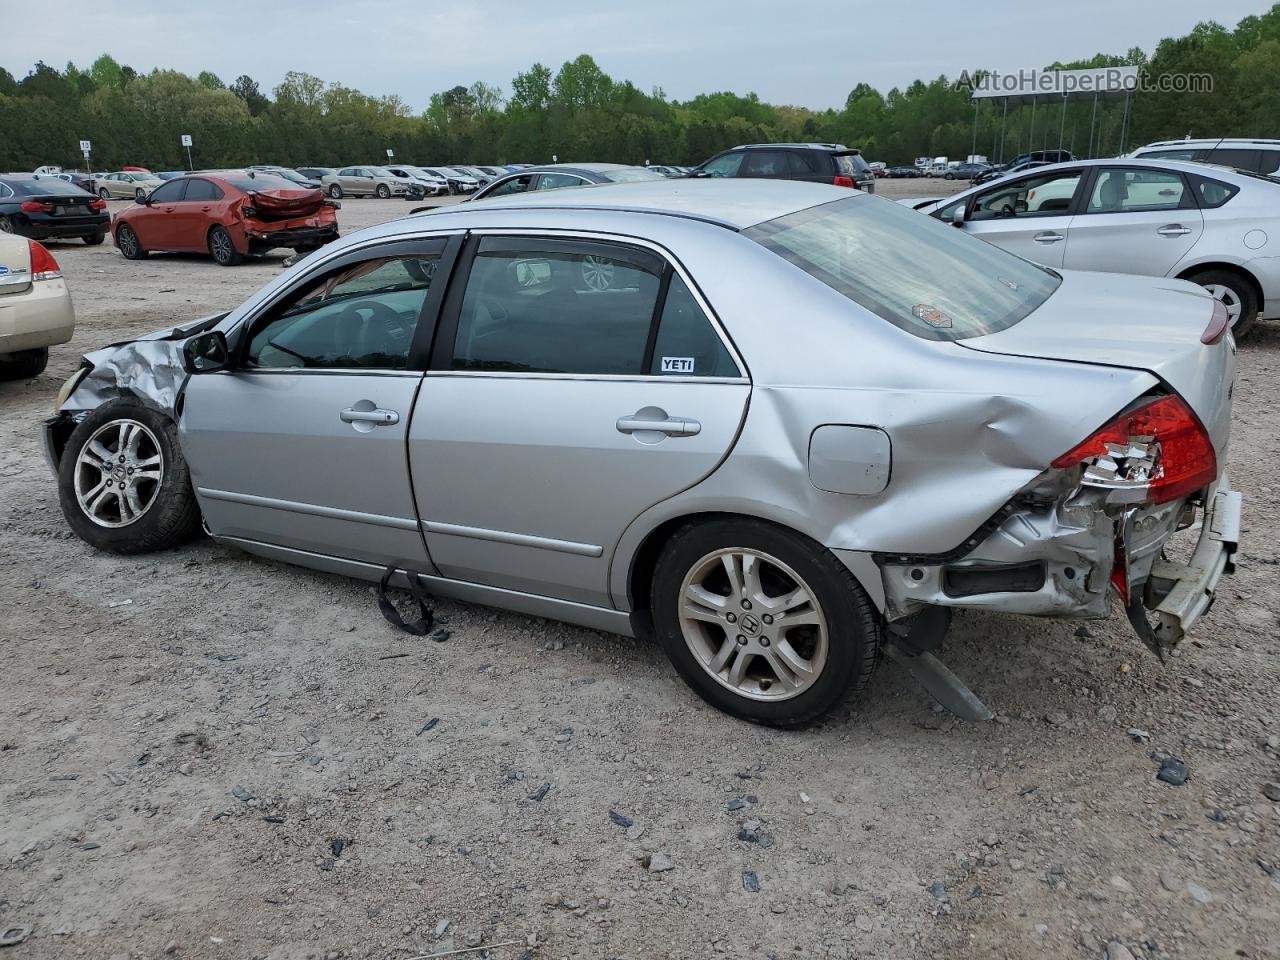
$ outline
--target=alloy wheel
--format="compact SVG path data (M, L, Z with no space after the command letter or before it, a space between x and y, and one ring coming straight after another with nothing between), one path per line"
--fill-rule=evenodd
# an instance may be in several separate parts
M163 454L156 436L147 426L135 420L123 418L108 422L95 431L78 453L74 477L74 490L79 507L92 522L102 527L119 528L133 524L154 505L159 493L164 474Z
M213 258L220 264L229 262L234 256L234 247L230 236L225 230L215 230L210 237L210 247Z
M1223 284L1206 284L1205 289L1216 299L1222 302L1228 313L1230 326L1234 328L1241 317L1242 309L1242 304L1239 294L1231 288Z
M11 234L15 232L12 222L8 217L0 216L0 233L6 233Z
M715 681L735 693L754 700L779 701L803 694L819 679L826 664L829 648L828 624L813 589L789 566L767 553L748 548L728 548L709 553L692 566L679 589L679 624L682 636L698 663Z
M127 227L122 227L117 234L117 244L123 255L127 258L132 259L136 255L138 247L138 240L136 235L133 230Z
M581 270L583 282L591 289L597 291L607 290L611 287L614 279L615 267L612 261L591 255L587 255L582 259Z

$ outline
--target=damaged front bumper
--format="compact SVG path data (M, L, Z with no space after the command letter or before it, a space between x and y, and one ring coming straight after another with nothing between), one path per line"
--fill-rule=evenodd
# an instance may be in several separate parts
M1165 548L1174 532L1195 525L1196 504L1186 499L1158 505L1117 505L1108 491L1087 486L1063 487L1064 477L1047 475L1019 495L962 546L949 554L932 556L879 555L889 622L903 621L930 607L989 609L1026 615L1095 618L1108 616L1112 594L1119 596L1142 640L1160 656L1175 646L1211 603L1220 577L1231 570L1239 539L1242 499L1223 476L1205 493L1197 545L1186 563L1169 560ZM1155 614L1155 623L1147 621L1147 609Z

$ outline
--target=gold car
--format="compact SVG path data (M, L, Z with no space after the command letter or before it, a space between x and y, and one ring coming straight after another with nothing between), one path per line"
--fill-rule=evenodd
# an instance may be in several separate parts
M152 174L132 171L122 171L99 176L96 181L98 195L103 199L141 199L166 182Z
M13 234L0 233L0 379L21 379L39 375L46 366L49 346L68 342L73 336L75 320L71 297L56 260L42 244Z

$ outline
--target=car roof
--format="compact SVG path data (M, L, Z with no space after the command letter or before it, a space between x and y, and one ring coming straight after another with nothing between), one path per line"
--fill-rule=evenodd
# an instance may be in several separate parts
M534 191L478 201L458 207L438 207L417 216L447 216L470 210L522 209L531 207L554 208L564 210L604 210L664 215L704 220L737 230L834 200L868 195L843 187L798 181L745 178L661 179L602 184L567 190Z
M1243 144L1255 146L1265 146L1280 147L1280 140L1274 139L1252 138L1202 138L1159 141L1150 143L1137 149L1143 150L1151 148L1177 147L1181 146L1192 147L1228 145L1233 146Z
M776 143L761 143L741 144L731 149L785 148L806 149L841 151L851 149L842 144L826 142L780 142Z

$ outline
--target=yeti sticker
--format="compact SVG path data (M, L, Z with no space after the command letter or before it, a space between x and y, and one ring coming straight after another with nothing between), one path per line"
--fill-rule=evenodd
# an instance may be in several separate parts
M686 357L662 357L661 373L693 374L694 370L694 358Z

